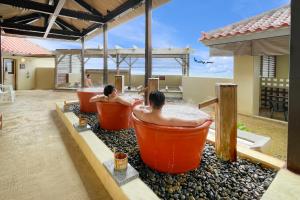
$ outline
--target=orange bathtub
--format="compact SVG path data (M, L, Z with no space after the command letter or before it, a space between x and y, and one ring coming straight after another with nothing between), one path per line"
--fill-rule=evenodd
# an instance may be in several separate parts
M77 90L77 95L79 99L80 107L80 111L83 112L97 112L97 110L96 103L94 102L90 103L89 100L94 96L98 95L103 94L103 89L101 88L82 88Z
M194 169L198 167L200 163L208 132L211 121L206 122L200 126L196 127L171 127L152 124L144 122L138 119L132 113L132 117L142 160L150 167L160 172L176 174L186 172Z
M131 118L132 108L131 106L122 105L122 104L114 102L97 102L96 104L98 112L98 116L100 127L107 130L118 130L131 128L133 127Z

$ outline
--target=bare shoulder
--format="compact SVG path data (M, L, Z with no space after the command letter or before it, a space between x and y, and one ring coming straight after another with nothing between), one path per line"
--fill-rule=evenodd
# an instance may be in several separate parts
M97 95L93 97L90 99L90 102L94 102L101 101L106 97L103 95Z

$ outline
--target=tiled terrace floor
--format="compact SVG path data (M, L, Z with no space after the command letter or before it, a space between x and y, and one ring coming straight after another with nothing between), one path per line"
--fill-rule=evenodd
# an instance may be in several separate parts
M0 199L11 200L48 200L78 200L102 200L111 199L77 145L73 140L62 123L59 120L55 110L55 102L67 99L76 99L75 93L61 92L39 91L18 91L15 104L0 105L0 110L4 115L4 125L3 130L0 130Z

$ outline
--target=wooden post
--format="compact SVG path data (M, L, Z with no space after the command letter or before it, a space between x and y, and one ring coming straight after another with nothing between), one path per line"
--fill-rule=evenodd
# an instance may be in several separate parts
M148 97L149 99L149 95L152 91L159 90L159 78L149 78L148 81Z
M107 26L106 22L103 26L103 83L104 85L108 84L108 60L107 43Z
M152 0L146 0L145 3L145 11L146 15L145 20L146 24L145 29L146 27L145 34L145 78L144 87L147 88L149 83L148 84L148 79L151 78L152 74L152 23L151 25L152 17ZM149 90L145 90L145 104L148 105L148 100Z
M236 148L237 144L237 84L229 84L225 83L223 84L216 84L216 93L218 101L216 108L216 126L215 145L216 153L219 158L225 161L236 161L237 157L237 152Z
M84 88L85 86L85 79L84 64L84 37L82 37L81 40L81 46L82 44L81 51L81 58L80 56L81 60L80 60L81 62L81 88Z
M291 0L291 32L290 51L290 55L289 86L289 113L288 134L287 165L287 169L300 174L300 147L299 149L300 141L300 136L299 132L300 128L299 118L300 114L300 92L299 94L300 86L300 70L299 66L300 50L300 41L299 37L300 31L300 4L299 0Z
M132 60L130 56L129 58L129 84L128 89L131 89L132 77L132 73L131 75L132 71Z
M118 53L116 56L116 75L120 75L120 56Z
M2 29L0 25L0 84L3 84L4 83L3 76L4 72L2 64L3 59L2 61Z
M124 81L124 75L115 75L115 87L119 93L124 93L124 84L125 86Z
M1 112L0 114L0 130L2 130L3 122L3 116Z

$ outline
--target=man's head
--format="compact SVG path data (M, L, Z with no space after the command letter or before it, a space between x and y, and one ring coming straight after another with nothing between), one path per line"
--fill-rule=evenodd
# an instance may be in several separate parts
M105 85L104 91L104 95L107 96L112 95L110 94L115 94L116 92L116 90L114 86L112 85L107 85L106 87Z
M154 109L158 109L160 110L163 106L165 103L165 96L163 92L158 91L154 91L152 92L151 92L149 96L149 100L150 106Z
M90 76L90 74L87 74L86 77L89 78Z

